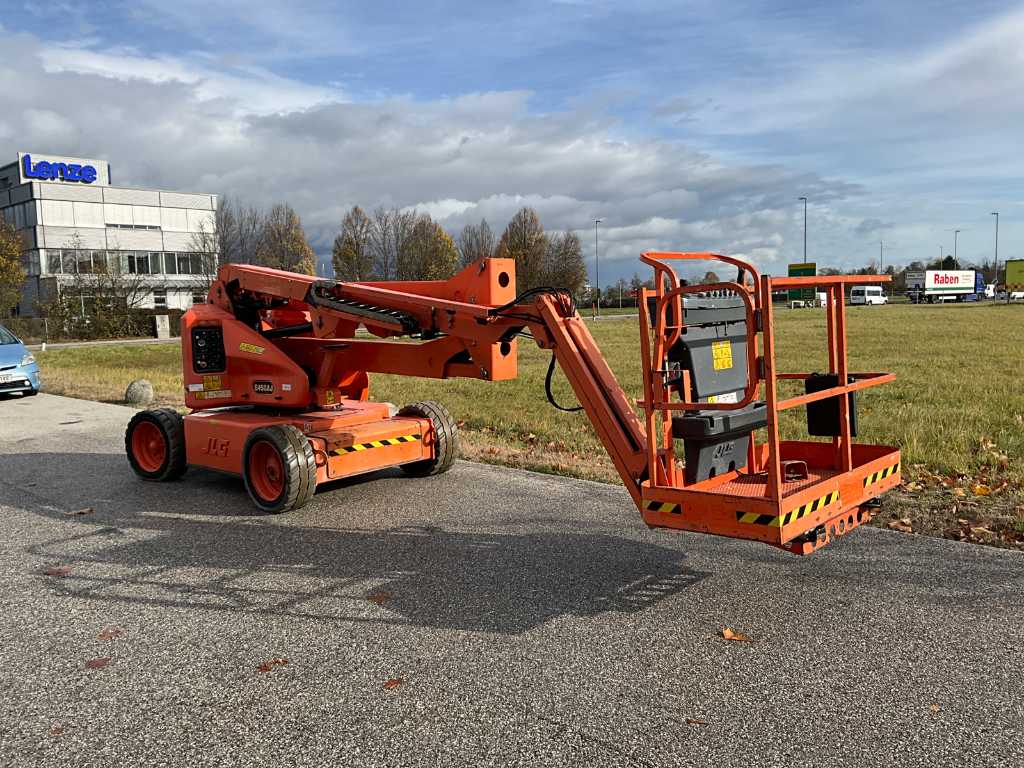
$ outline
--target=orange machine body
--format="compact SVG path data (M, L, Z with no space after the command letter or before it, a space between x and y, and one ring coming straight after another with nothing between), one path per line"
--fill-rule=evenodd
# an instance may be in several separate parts
M340 284L262 267L229 265L222 268L205 304L195 305L182 318L184 400L193 412L184 418L187 464L240 475L244 473L244 450L248 437L256 428L290 423L307 437L315 455L317 483L430 459L434 454L431 422L396 416L388 404L368 402L368 372L384 372L438 378L458 376L495 380L516 378L516 340L503 338L503 328L480 326L489 309L515 299L514 262L502 258L481 261L448 281L437 281ZM406 335L414 327L421 338L416 342L385 338Z

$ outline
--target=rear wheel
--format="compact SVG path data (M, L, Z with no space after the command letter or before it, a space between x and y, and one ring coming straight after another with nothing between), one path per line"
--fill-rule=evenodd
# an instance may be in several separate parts
M174 410L165 408L138 412L131 420L125 434L125 446L130 465L139 476L148 480L165 481L179 478L187 470L185 447L184 422L182 416Z
M305 435L292 425L275 425L254 430L247 439L244 451L243 475L247 491L255 504L262 511L276 514L299 508L306 504L313 495L316 487L316 465L312 447Z
M406 405L398 413L398 417L411 417L430 420L433 428L434 454L433 458L402 465L401 469L408 475L419 477L440 474L451 468L458 451L458 430L457 425L445 407L434 401L423 401Z

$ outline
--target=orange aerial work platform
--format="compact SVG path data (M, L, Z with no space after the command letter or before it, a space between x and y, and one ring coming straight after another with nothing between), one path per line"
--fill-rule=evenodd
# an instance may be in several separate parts
M397 408L369 400L369 372L436 378L465 377L498 382L516 377L517 339L526 336L553 353L546 381L549 402L552 371L557 361L640 512L647 525L757 540L804 554L867 521L881 493L900 483L900 453L895 447L855 444L855 393L894 380L892 374L848 372L844 284L887 281L885 276L780 278L760 275L751 264L715 253L647 253L640 258L655 270L655 287L638 293L643 397L635 402L621 388L566 291L544 286L516 294L513 260L483 259L444 281L341 282L249 265L222 266L205 304L194 306L181 319L186 417L168 409L142 411L131 420L124 440L132 468L146 480L173 480L195 465L241 476L255 505L265 512L282 512L305 505L320 484L393 466L417 477L447 471L457 454L457 424L445 408L432 400ZM782 374L776 371L772 297L774 291L816 286L826 291L828 372ZM674 262L716 260L738 268L736 281L690 287L678 278ZM807 406L809 430L826 440L781 441L779 413ZM780 380L804 380L805 394L780 397Z

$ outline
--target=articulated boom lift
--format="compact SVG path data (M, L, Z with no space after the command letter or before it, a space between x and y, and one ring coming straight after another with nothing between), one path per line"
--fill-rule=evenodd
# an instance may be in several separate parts
M655 269L655 289L643 289L638 298L644 397L636 403L626 397L567 293L542 287L516 295L513 260L483 259L447 281L387 282L337 282L250 265L223 266L205 304L195 306L182 317L185 403L193 412L183 417L169 408L139 412L127 426L126 448L132 468L146 480L168 480L181 476L190 464L242 476L254 504L265 512L283 512L304 505L322 483L395 465L414 477L444 472L456 458L457 427L445 407L428 400L399 409L369 400L368 372L436 378L465 377L499 382L517 376L517 336L528 335L560 365L647 525L759 540L803 555L866 521L880 494L900 483L900 454L894 447L856 444L855 391L894 380L892 374L848 372L843 284L887 281L887 276L770 278L739 259L707 253L645 253L640 259ZM820 287L827 293L828 372L820 374L776 372L771 298L774 290ZM671 261L717 260L738 268L737 281L691 287L679 280ZM778 414L796 406L807 406L809 433L829 440L780 441ZM784 380L803 380L805 393L782 399L778 386Z

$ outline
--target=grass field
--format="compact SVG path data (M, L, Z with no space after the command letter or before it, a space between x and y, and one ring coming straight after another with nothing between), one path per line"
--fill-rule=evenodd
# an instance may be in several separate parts
M901 446L906 478L923 487L923 504L945 509L944 522L997 505L1005 529L1024 531L1024 506L1019 506L1024 485L1024 352L1012 329L1024 327L1024 306L983 305L848 307L848 329L851 371L894 371L898 382L859 394L860 440ZM442 401L461 423L463 455L472 459L604 481L617 482L617 476L584 415L559 412L544 401L543 378L550 355L520 341L520 375L516 381L493 383L465 380L433 381L374 374L370 389L373 398L401 404L423 398ZM38 355L47 391L91 399L120 402L127 382L142 376L153 381L160 403L181 405L180 351L176 345L90 347L56 350ZM826 370L825 319L823 310L778 310L776 314L779 370L819 371ZM630 398L640 397L638 324L634 318L592 322L593 333ZM803 408L784 412L784 436L803 436ZM563 377L556 376L555 397L565 405L575 401Z

